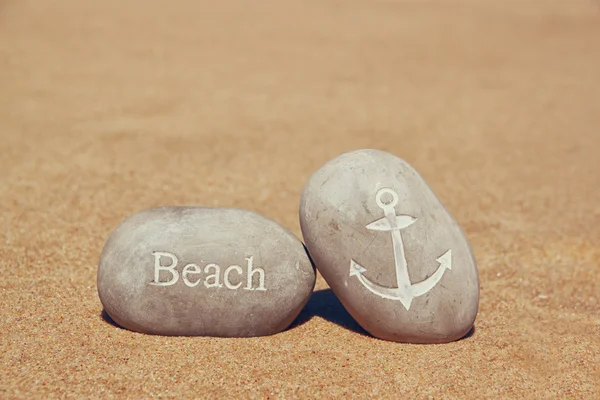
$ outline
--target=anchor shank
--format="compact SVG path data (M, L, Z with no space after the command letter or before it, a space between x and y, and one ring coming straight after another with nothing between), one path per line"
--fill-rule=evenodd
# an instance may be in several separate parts
M390 225L392 238L396 272L396 277L398 288L409 288L411 285L410 278L408 274L407 265L401 233L397 226L395 209L392 207L386 207L384 210L386 218Z

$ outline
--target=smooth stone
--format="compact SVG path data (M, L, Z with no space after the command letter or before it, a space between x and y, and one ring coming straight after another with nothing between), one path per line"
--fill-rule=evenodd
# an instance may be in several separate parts
M125 220L110 236L101 255L97 279L99 297L108 315L119 325L128 329L149 334L192 336L244 337L271 335L285 330L296 318L311 294L315 283L315 270L301 241L280 225L256 213L244 210L188 207L163 207L142 211Z
M478 269L469 244L463 232L423 179L408 163L392 154L375 150L359 150L338 156L320 168L308 181L302 195L300 207L300 222L305 242L314 263L342 304L363 328L375 337L392 341L418 343L441 343L456 340L466 335L472 327L478 311L479 293Z

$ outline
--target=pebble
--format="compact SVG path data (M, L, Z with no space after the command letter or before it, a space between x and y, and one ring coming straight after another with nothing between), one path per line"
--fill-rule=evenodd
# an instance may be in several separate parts
M150 334L188 336L245 337L270 335L285 330L296 318L311 294L315 283L315 271L303 245L293 234L278 224L256 213L244 210L190 207L162 207L142 211L125 220L112 234L103 249L98 268L97 284L99 296L106 312L120 326L135 331Z
M300 207L300 221L304 240L314 263L342 304L363 328L375 337L391 341L415 343L441 343L460 339L470 331L477 315L479 299L479 281L477 265L464 233L418 173L405 161L389 153L376 150L359 150L339 156L327 163L310 178L303 192Z

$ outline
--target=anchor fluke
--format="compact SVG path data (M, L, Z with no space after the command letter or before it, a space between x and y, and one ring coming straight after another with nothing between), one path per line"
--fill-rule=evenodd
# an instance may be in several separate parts
M362 275L362 273L366 272L366 269L357 263L353 260L351 260L351 263L349 276L357 276Z
M438 258L435 260L439 262L441 267L450 270L452 269L451 249L448 250L448 251Z

